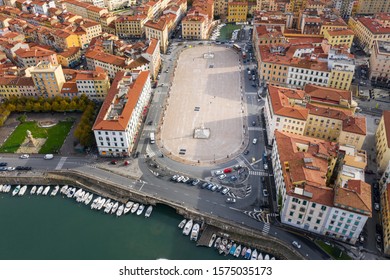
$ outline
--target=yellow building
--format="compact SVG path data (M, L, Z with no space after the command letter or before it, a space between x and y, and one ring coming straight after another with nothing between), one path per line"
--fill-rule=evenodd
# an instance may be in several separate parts
M65 82L65 78L62 69L62 65L54 66L50 62L43 61L36 66L29 69L29 71L36 87L37 91L41 94L47 97L53 97L60 94L62 87Z
M377 153L376 159L378 166L378 171L381 171L380 172L385 170L390 159L390 111L383 111L383 115L382 116L376 132L376 155Z
M325 30L324 33L324 38L328 40L328 43L332 46L336 46L347 45L350 50L351 47L353 42L354 34L352 30L348 29L334 29L332 30Z
M378 40L374 42L374 47L371 54L370 59L370 68L369 79L371 80L372 84L376 84L385 87L390 88L390 41L388 42Z
M79 71L76 75L75 79L79 95L84 94L90 99L93 100L103 101L106 97L110 87L110 83L109 78L102 68L96 67L96 71Z
M51 31L52 36L54 37L55 47L62 50L73 47L80 47L79 39L77 35L74 33L69 31L56 29Z
M37 91L35 87L34 83L31 77L9 76L3 76L5 77L0 77L0 99L6 98L6 99L11 97L14 96L19 97L23 96L26 97L37 96Z
M382 220L383 234L383 238L384 252L386 255L390 255L390 183L388 183L383 189L381 193L381 214Z
M155 38L156 39L160 41L160 48L162 53L166 53L168 46L168 26L166 20L161 18L158 20L150 20L145 23L145 35L147 39Z
M373 47L376 40L386 41L390 41L390 15L386 14L376 14L375 17L350 17L348 23L349 26L354 32L359 46L364 49L365 52L371 52Z
M188 15L183 18L182 23L182 35L183 39L198 39L200 40L207 39L208 33L207 25L206 22L206 18L203 16L188 16Z
M133 37L142 37L144 33L144 25L147 21L148 19L146 15L140 14L142 15L127 16L123 16L115 20L115 25L116 35L117 35L122 38Z
M248 10L248 3L246 2L232 2L228 3L228 13L227 18L228 22L245 22L247 18Z
M341 68L336 68L331 70L331 72L329 76L329 82L328 86L334 88L345 90L349 90L353 79L354 74L354 70L346 71L345 69Z
M338 17L338 18L330 20L331 19L321 18L321 22L320 35L324 35L325 30L334 30L347 29L348 27L348 26L342 18Z
M357 1L356 9L356 13L361 14L374 14L383 12L390 13L390 1L386 0L361 0Z
M81 52L79 47L72 47L70 48L58 53L57 56L58 62L64 67L71 68L75 66L77 66L80 61L81 56Z

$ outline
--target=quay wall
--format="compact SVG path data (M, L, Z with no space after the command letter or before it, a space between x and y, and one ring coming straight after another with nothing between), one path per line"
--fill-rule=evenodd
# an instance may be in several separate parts
M116 184L108 180L93 177L83 173L73 170L61 170L48 172L29 174L18 174L18 177L8 173L7 176L0 175L0 184L52 185L55 184L66 184L85 189L106 197L117 200L123 203L132 200L146 204L156 205L161 204L167 205L175 209L177 213L183 216L215 227L220 229L217 233L224 235L235 241L271 254L275 256L279 259L286 259L290 260L297 259L305 259L297 251L293 250L285 243L278 239L225 219L203 213L176 202L153 196L143 192Z

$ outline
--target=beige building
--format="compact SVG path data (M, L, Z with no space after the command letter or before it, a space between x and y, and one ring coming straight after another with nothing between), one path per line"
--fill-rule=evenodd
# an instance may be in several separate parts
M59 95L61 92L62 87L65 82L65 78L62 69L62 65L53 66L50 62L42 61L34 67L30 68L29 71L38 92L43 95L47 97L53 97Z
M108 9L104 8L97 7L89 3L81 2L82 1L67 0L63 0L62 3L66 8L67 11L77 15L79 15L84 18L90 19L99 22L100 18L103 14L108 13Z
M363 48L365 52L372 52L372 49L376 40L386 41L390 41L390 14L381 13L376 15L372 17L351 17L348 22L348 24L355 34L358 44Z
M379 172L383 172L386 168L390 160L390 111L383 111L383 115L382 116L376 132L376 161L378 165L378 170Z
M356 13L361 14L374 14L383 12L388 13L390 13L390 1L386 0L359 0L355 2L357 2Z
M390 88L390 40L389 42L378 40L374 41L374 46L371 53L370 60L369 77L372 83L384 87Z
M381 193L381 214L382 220L383 234L383 238L384 252L386 255L390 255L390 183L388 183L383 189Z
M154 38L160 41L160 48L162 53L166 53L168 46L168 26L165 19L161 19L155 20L150 20L145 23L145 35L147 39L149 39Z
M144 24L147 22L148 18L146 15L142 14L141 15L127 16L123 16L115 20L115 25L116 35L117 35L122 38L135 37L139 38L143 36L144 34Z
M27 67L36 66L39 62L43 61L47 61L51 63L53 65L58 65L57 56L57 54L53 51L49 50L39 47L33 47L29 50L21 48L16 51L15 50L16 59L18 63L21 67Z
M185 16L182 21L182 35L183 39L196 39L203 40L208 38L208 30L207 19L203 16Z
M161 60L160 49L159 44L160 44L159 40L152 38L146 51L143 55L146 59L150 61L149 65L149 69L151 76L152 79L156 80L161 66Z
M102 68L97 67L95 71L79 71L76 75L75 79L77 87L78 93L80 95L85 94L89 99L93 100L102 101L106 98L110 85L109 78Z

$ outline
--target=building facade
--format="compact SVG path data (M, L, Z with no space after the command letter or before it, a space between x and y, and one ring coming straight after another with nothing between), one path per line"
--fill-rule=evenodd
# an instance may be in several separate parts
M369 62L370 62L369 77L372 83L378 86L386 88L390 88L390 41L388 42L384 41L376 40L373 47Z
M389 161L390 161L390 111L383 111L383 114L380 121L378 126L377 129L375 137L376 137L376 159L378 167L378 172L383 172L387 166Z
M34 82L35 86L37 90L42 96L49 97L54 97L60 94L62 87L65 82L65 78L62 69L62 65L57 65L55 66L50 63L51 62L43 61L39 63L34 67L30 68L29 71Z

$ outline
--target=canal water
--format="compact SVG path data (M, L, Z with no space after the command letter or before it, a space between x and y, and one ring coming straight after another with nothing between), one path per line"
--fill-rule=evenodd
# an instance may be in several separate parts
M173 209L162 205L154 207L151 217L147 219L142 215L129 214L119 217L106 214L102 211L91 210L89 206L77 203L74 199L64 198L58 192L57 197L30 195L28 190L23 197L12 197L11 193L0 193L0 260L15 260L19 259L32 260L100 260L104 259L113 260L150 260L162 258L179 260L226 259L226 257L218 255L214 248L196 247L195 242L189 240L189 236L184 236L177 226L183 218Z

